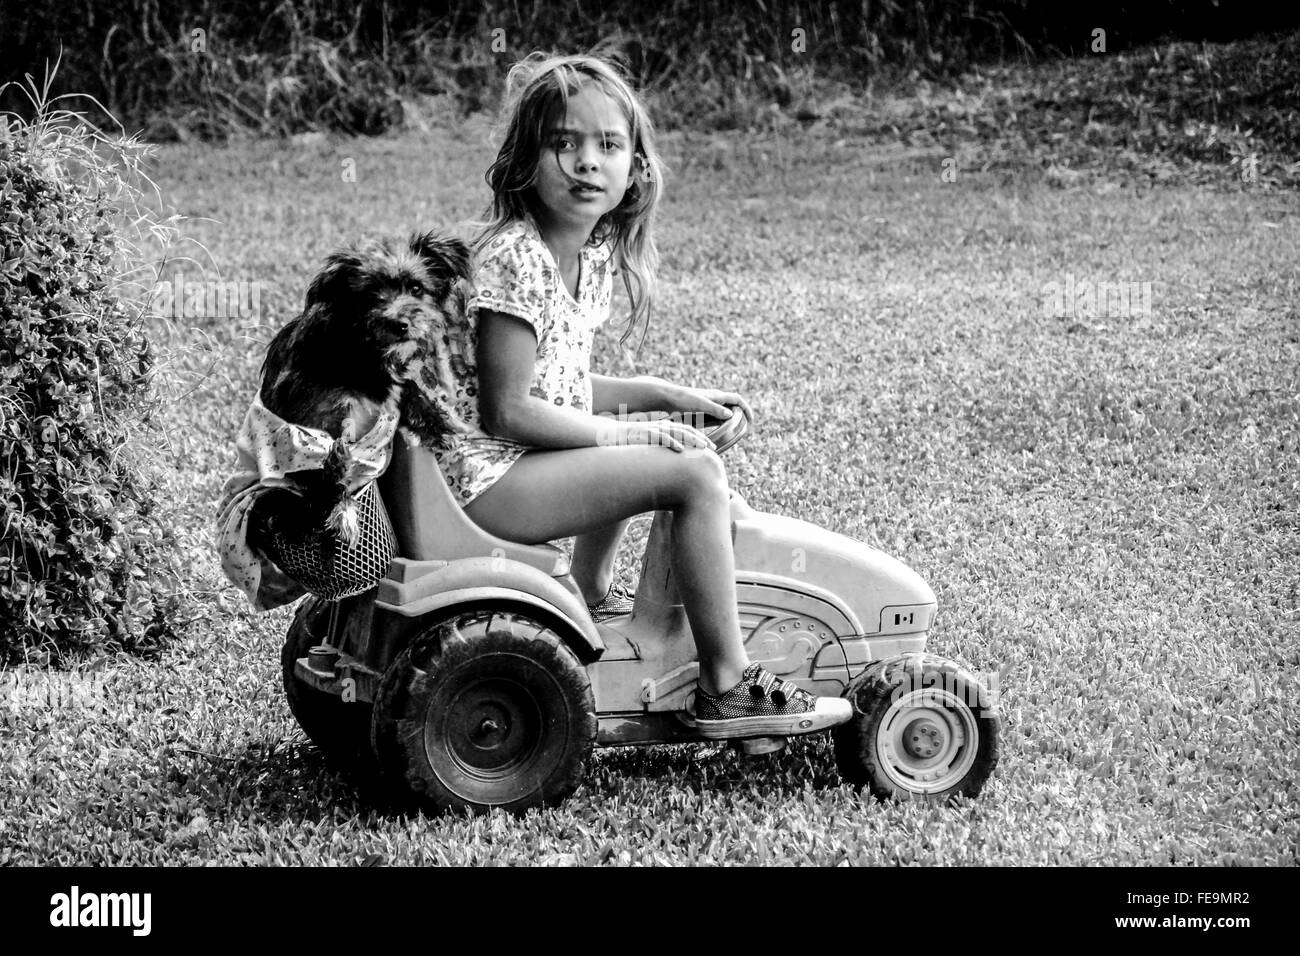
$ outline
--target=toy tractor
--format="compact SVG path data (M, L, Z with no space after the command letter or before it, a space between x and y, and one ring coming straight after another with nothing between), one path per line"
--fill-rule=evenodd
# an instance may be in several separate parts
M672 513L655 513L631 613L594 624L559 548L503 541L476 526L454 499L432 454L400 431L388 470L379 482L399 554L377 587L338 602L306 598L291 625L281 659L289 705L306 734L337 764L374 771L410 790L426 809L511 810L558 803L577 787L593 747L701 742L685 711L699 674L695 648L668 561ZM978 794L998 760L997 692L954 663L923 653L937 603L931 588L904 564L872 547L804 521L756 511L732 491L731 512L739 613L749 659L816 695L847 695L855 703L853 719L831 730L841 777L882 797L941 800ZM703 428L722 453L744 435L748 420L736 407L730 419ZM766 737L731 742L748 754L779 750L786 739Z

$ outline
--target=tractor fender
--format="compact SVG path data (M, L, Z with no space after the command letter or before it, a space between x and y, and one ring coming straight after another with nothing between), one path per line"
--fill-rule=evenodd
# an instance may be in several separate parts
M560 635L584 664L593 662L603 654L605 647L582 600L552 576L534 567L509 558L481 556L456 560L406 581L397 581L390 577L381 582L374 603L381 619L405 618L413 623L433 612L457 605L506 603L532 608L558 619L564 626Z

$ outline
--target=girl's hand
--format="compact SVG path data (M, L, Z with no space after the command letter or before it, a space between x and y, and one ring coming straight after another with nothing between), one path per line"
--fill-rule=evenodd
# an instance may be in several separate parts
M727 406L739 406L751 426L754 418L752 408L738 393L712 389L699 389L668 383L665 388L666 410L671 412L690 413L700 412L725 421L732 414Z
M624 421L612 420L601 433L600 444L635 445L661 445L682 453L689 449L716 449L716 445L700 431L688 425L665 418L648 421Z

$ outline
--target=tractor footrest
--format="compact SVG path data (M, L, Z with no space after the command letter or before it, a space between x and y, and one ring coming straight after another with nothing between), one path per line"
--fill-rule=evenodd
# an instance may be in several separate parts
M731 747L748 756L761 755L781 751L787 746L788 738L784 736L765 736L748 738L732 739L730 743Z
M337 696L341 696L350 701L373 702L375 690L382 675L350 656L330 648L331 653L327 658L320 647L313 647L309 655L295 660L294 674L298 679L317 690Z

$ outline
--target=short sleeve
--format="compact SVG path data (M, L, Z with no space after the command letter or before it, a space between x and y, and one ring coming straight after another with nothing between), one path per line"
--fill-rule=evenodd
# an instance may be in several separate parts
M545 265L539 253L517 236L500 236L489 245L475 269L472 294L467 305L471 321L477 325L478 313L482 311L496 311L521 318L531 326L539 342L545 338L546 300Z

